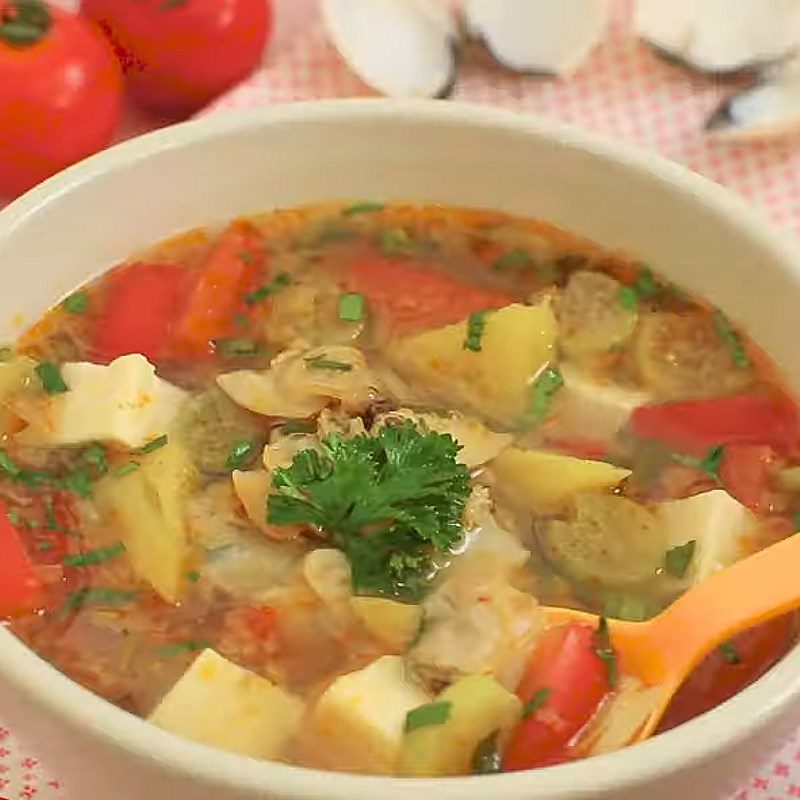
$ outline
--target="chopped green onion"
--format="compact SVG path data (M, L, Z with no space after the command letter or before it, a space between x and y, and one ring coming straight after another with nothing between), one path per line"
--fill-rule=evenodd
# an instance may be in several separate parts
M718 649L720 653L727 663L731 665L737 665L741 663L741 656L730 641L728 641L720 645Z
M63 302L63 306L66 311L73 314L81 314L85 313L88 307L88 294L84 291L78 291L67 297Z
M195 583L199 581L201 576L198 570L192 570L186 574L187 579L191 582Z
M114 606L125 604L138 596L139 591L99 587L82 588L71 594L67 599L64 606L65 611L75 610L85 605Z
M211 646L210 641L203 639L198 639L182 642L178 642L160 647L156 649L156 653L160 656L168 658L187 653L191 653L206 649Z
M95 468L98 474L105 474L108 470L108 462L105 447L99 443L95 442L87 447L83 454L83 459L86 463Z
M378 244L381 251L387 255L395 255L404 252L410 242L410 237L406 230L402 228L393 228L381 231L378 235Z
M23 519L19 510L17 509L10 509L6 514L8 519L14 527L19 526L23 523Z
M513 268L529 267L535 265L535 260L529 251L523 248L516 248L505 253L496 260L491 266L492 269L500 271Z
M280 430L283 435L288 435L302 433L313 433L317 431L317 426L315 422L306 420L290 420L282 425Z
M343 210L341 214L345 217L348 217L364 213L375 213L385 209L385 204L378 202L365 201L351 205Z
M168 444L168 435L166 433L150 441L137 451L138 454L149 454Z
M99 548L72 555L68 555L64 557L63 562L65 565L77 567L96 565L103 563L116 557L124 552L126 548L123 543L120 541L107 548Z
M524 423L529 424L540 424L545 418L549 412L553 397L563 384L563 379L559 371L554 367L546 367L539 375L531 386L529 407L526 413Z
M230 471L241 469L248 464L252 457L255 449L254 443L247 440L243 440L234 444L226 460L226 466Z
M137 470L141 466L139 462L135 461L131 461L119 467L115 470L115 474L120 477L127 475Z
M719 445L710 448L707 454L701 459L696 457L678 453L672 454L672 459L676 462L692 468L704 473L711 477L719 483L721 483L719 471L721 467L724 454L724 446Z
M601 616L596 635L596 645L594 651L597 656L605 665L609 684L611 688L615 687L618 675L617 656L615 651L611 643L610 634L607 619Z
M551 688L543 687L538 690L534 695L531 700L525 703L522 710L522 719L526 719L546 704L551 694Z
M487 319L487 312L483 311L477 311L470 314L467 323L467 332L465 340L463 344L463 349L475 352L480 352L482 348L482 340L486 325Z
M263 285L245 296L245 302L252 305L261 301L274 294L291 283L291 275L285 271L278 274L270 283Z
M45 391L49 394L54 394L66 392L68 388L63 379L59 369L56 365L49 362L44 362L36 366L35 370L40 380Z
M731 357L735 365L741 368L749 368L751 363L739 333L735 330L726 316L720 311L716 311L713 316L713 323L716 333L723 341L728 346Z
M346 293L341 296L339 300L338 315L341 320L352 322L358 322L362 321L365 315L365 311L366 301L364 295L359 293Z
M408 712L406 716L405 727L405 732L409 733L417 729L446 722L450 715L452 703L447 701L440 701L426 704L418 707Z
M619 301L624 308L631 311L637 308L639 300L639 296L635 288L631 286L623 286L619 291Z
M678 578L684 577L693 559L696 547L696 540L691 540L682 545L674 547L667 551L665 558L665 569L671 575Z
M345 362L329 359L322 355L304 359L305 363L311 368L343 372L348 372L353 369L353 365Z
M9 455L4 451L0 450L0 469L6 473L9 476L13 478L18 478L22 476L23 471Z
M259 344L251 339L243 337L235 338L219 339L214 341L214 345L217 352L229 357L244 357L258 355L261 351Z
M92 480L90 475L86 470L80 469L72 472L66 477L65 482L67 488L74 493L85 498L91 496L92 492Z
M477 746L471 761L471 773L477 775L494 774L502 771L502 760L498 741L499 737L499 731L495 731L480 742Z

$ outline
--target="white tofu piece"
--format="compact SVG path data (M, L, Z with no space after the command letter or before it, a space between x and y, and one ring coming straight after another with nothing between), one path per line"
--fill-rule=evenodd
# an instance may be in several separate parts
M156 376L153 365L142 355L130 354L118 358L108 365L80 362L65 363L60 372L69 391L45 397L38 413L32 414L29 427L20 434L21 441L43 445L70 445L98 441L113 442L131 449L139 448L166 432L188 393Z
M658 519L666 532L669 548L686 544L693 539L696 543L694 555L686 576L688 583L700 583L714 573L726 567L747 555L747 540L758 524L753 513L722 489L716 489L687 498L659 503L654 509Z
M612 384L597 381L573 364L566 362L558 365L565 385L557 395L560 409L559 432L566 437L575 436L602 443L611 442L617 434L627 423L634 409L651 401L651 396L644 392L628 389Z
M299 727L304 713L304 701L289 694L265 678L230 662L211 649L205 649L197 658L150 715L149 721L157 726L198 742L262 760L280 758Z
M362 669L336 679L320 698L311 716L311 725L325 767L355 772L379 774L395 774L400 753L406 717L409 711L430 701L431 697L421 688L406 680L403 659L399 656L383 656Z

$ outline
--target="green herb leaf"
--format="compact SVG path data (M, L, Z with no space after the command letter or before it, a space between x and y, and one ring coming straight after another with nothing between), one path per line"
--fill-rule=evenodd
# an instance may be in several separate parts
M731 358L736 366L744 369L750 367L751 363L748 357L740 335L733 327L727 317L720 311L716 311L713 316L713 324L717 334L727 346L730 352Z
M68 474L65 480L66 488L81 497L86 498L91 496L92 492L92 478L86 469L78 469Z
M353 369L353 365L348 363L326 358L324 355L303 359L309 368L320 369L343 372L348 372Z
M4 451L0 450L0 469L12 478L18 478L22 476L23 471L9 455Z
M114 474L120 477L123 477L135 471L140 468L141 464L136 461L131 461L123 465L122 465L115 470Z
M105 474L108 470L108 463L106 451L102 444L96 442L89 445L83 453L83 461L95 470L98 476Z
M539 375L531 386L529 398L529 406L523 418L522 427L540 424L548 415L553 398L556 393L563 385L563 379L559 371L554 367L546 367Z
M720 445L710 448L707 454L701 459L688 455L677 453L672 454L672 459L676 462L692 468L704 473L711 477L720 484L721 482L719 471L724 457L724 446Z
M253 305L260 302L291 284L291 275L285 271L278 274L270 283L263 285L245 296L246 303Z
M525 703L522 710L522 719L526 719L546 704L551 694L551 689L546 687L538 689L531 700Z
M610 633L606 617L601 617L595 637L595 647L594 652L603 662L606 668L609 685L612 689L616 686L618 674L617 655L611 643Z
M49 394L54 394L66 392L68 388L61 375L59 368L54 364L48 362L44 362L36 366L35 370L42 383L43 388Z
M186 576L189 581L195 583L199 581L201 577L200 572L196 570L192 570L187 573Z
M471 773L477 775L495 774L502 772L502 760L499 745L499 731L495 731L484 739L478 744L471 760Z
M64 556L63 563L68 566L81 567L101 564L116 557L125 552L125 545L120 541L106 548L99 548L85 551L81 553Z
M65 602L64 611L75 610L85 605L93 605L111 607L122 605L136 598L140 593L136 590L128 590L100 587L87 587L72 593Z
M212 645L207 639L197 639L183 642L178 642L162 646L156 649L156 653L162 657L169 658L183 654L197 652L206 649Z
M165 433L150 441L137 451L138 454L149 454L167 445L168 441L168 434Z
M236 338L227 338L215 340L214 345L216 351L224 356L233 358L259 355L262 351L260 345L252 339L243 337Z
M727 663L731 665L736 665L740 664L742 660L740 655L732 643L729 641L720 645L718 649L720 653Z
M450 715L452 703L447 701L440 701L426 704L413 709L407 713L405 724L405 733L409 733L420 728L441 724L447 721Z
M483 311L477 311L470 314L467 323L467 332L465 340L463 344L463 349L475 352L480 352L482 348L481 343L485 329L487 320L487 312Z
M234 444L226 460L226 466L229 471L239 470L246 466L251 461L255 451L255 447L254 443L248 440L243 440Z
M13 526L19 526L23 523L23 519L21 514L18 509L11 509L7 511L6 516Z
M637 308L639 300L639 296L635 288L631 286L623 286L619 291L619 300L621 305L627 310L634 310Z
M47 552L51 551L55 548L55 544L51 541L47 540L43 540L36 543L36 549L40 552Z
M314 433L317 429L317 425L315 422L306 420L290 420L282 425L280 430L283 435L288 435L302 433Z
M506 252L501 256L491 265L491 269L501 271L514 268L532 267L536 261L529 251L523 248L517 248Z
M628 310L635 310L641 299L647 299L656 296L662 289L655 280L653 273L649 268L645 267L640 270L634 283L630 286L624 286L620 289L619 296L620 303Z
M378 202L366 201L354 204L346 208L342 212L343 217L349 217L365 213L375 213L385 209L385 204Z
M9 360L14 354L14 349L10 346L2 346L0 349L0 362Z
M674 547L667 551L665 558L665 569L671 575L678 578L684 577L693 559L696 547L696 540L691 540L682 545Z
M346 293L341 296L339 300L338 315L341 320L352 322L358 322L362 321L365 315L366 307L366 300L363 294L357 293Z
M322 440L320 450L308 448L296 454L290 467L275 470L267 515L270 524L308 524L325 532L336 546L343 550L351 562L356 592L418 599L427 589L434 570L432 557L454 545L463 535L462 514L471 489L468 469L456 460L460 446L450 435L420 432L410 420L401 424L382 427L374 436L365 434L349 438L334 433Z
M88 308L88 294L84 291L78 291L66 298L63 303L63 306L66 311L73 314L84 314Z
M380 231L378 235L378 245L381 251L387 255L395 255L404 253L410 243L409 235L404 228L393 228Z

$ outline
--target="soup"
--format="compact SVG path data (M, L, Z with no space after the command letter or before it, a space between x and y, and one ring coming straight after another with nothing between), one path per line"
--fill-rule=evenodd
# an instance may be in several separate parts
M717 570L795 532L800 500L798 408L773 364L736 325L702 299L688 295L631 258L540 222L485 211L362 202L273 211L214 230L191 231L121 264L69 296L0 355L0 613L17 636L64 673L111 702L179 735L246 755L327 769L404 776L440 776L531 769L618 749L633 739L657 701L658 690L620 672L606 625L550 625L541 606L566 606L629 620L647 620ZM768 669L794 641L794 619L786 618L746 633L711 655L686 684L663 724L672 726L724 700Z

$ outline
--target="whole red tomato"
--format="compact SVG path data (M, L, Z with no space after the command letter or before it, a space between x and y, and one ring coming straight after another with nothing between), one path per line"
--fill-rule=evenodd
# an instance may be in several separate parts
M119 119L122 91L120 70L106 41L84 20L37 0L0 0L0 196L16 196L54 173L108 145Z
M82 0L82 12L96 21L110 38L121 61L133 94L140 104L153 110L184 113L195 111L250 74L259 64L273 27L272 0Z

